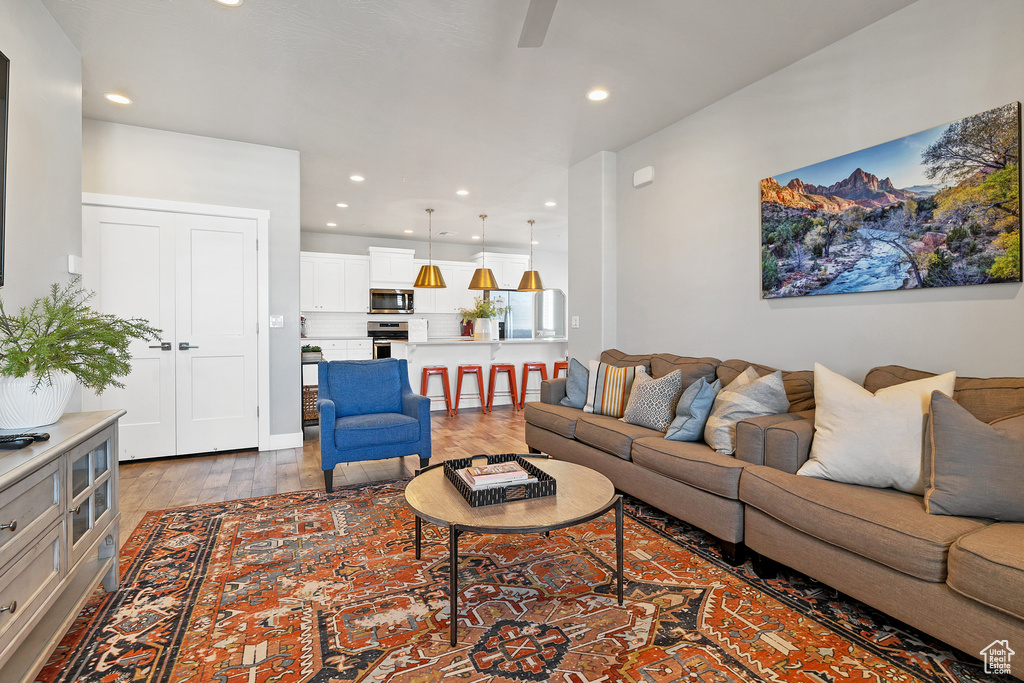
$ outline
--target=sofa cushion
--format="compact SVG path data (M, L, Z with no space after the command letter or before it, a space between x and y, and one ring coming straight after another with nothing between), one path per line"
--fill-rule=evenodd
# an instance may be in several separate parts
M721 382L716 379L711 385L704 378L700 378L686 389L681 396L677 404L674 418L666 430L665 439L677 441L697 441L702 439L707 421L710 415L716 397L721 388Z
M622 417L627 404L636 373L636 367L616 367L603 362L595 361L590 361L587 388L587 399L583 409L587 413L612 416L616 418Z
M335 446L342 451L372 446L417 442L420 437L419 421L415 418L399 413L372 413L363 415L356 415L337 418L335 422Z
M385 359L352 361L332 361L327 364L328 382L328 392L321 390L320 395L325 398L331 398L335 403L337 416L341 417L366 414L402 412L402 377L399 360L394 358Z
M584 415L583 410L559 405L531 402L526 404L524 411L525 422L540 427L569 439L573 439L577 424L577 420Z
M813 371L782 371L782 379L790 405L789 412L798 412L814 409L814 394ZM751 363L738 359L731 359L722 362L717 369L717 376L722 382L724 386L729 384L748 367L753 366L760 377L778 371L772 367Z
M986 378L958 377L955 382L953 398L982 422L990 423L998 419L1018 414L1024 413L1024 377L1002 377ZM895 365L876 367L870 370L865 378L863 386L871 392L875 392L879 389L904 382L935 376L935 373L926 372Z
M738 460L732 456L718 453L702 442L669 441L661 438L645 437L634 440L632 447L632 459L637 465L691 485L703 490L734 500L738 499L740 474L747 463Z
M712 384L716 378L716 369L720 363L719 359L708 357L698 358L677 356L670 354L655 354L650 361L651 373L654 378L660 378L677 369L682 371L684 389L697 380L702 378Z
M642 364L649 371L653 354L630 355L616 349L610 349L602 352L599 361L618 367L634 367Z
M559 405L567 407L581 409L586 405L589 369L574 357L570 362L565 381L565 396L559 401Z
M622 420L627 423L665 432L674 417L676 405L679 401L682 390L682 371L676 370L658 379L652 379L642 368L637 370L634 382Z
M788 403L780 373L776 372L759 378L754 368L749 368L716 395L711 413L707 421L704 432L704 440L719 453L732 454L736 448L736 433L737 425L740 421L754 417L787 413Z
M740 500L804 533L925 581L940 582L946 580L947 570L946 559L950 547L960 536L984 527L990 521L967 518L928 515L921 497L891 489L879 489L792 475L763 466L750 465L744 471L740 483Z
M1019 619L1024 619L1024 558L1024 523L997 523L963 536L950 548L948 585L954 590L977 601L1008 613Z
M1024 522L1024 414L985 424L945 394L934 392L931 398L930 424L931 428L931 468L929 486L925 494L926 509L931 514L985 517L1006 522Z
M635 439L649 436L653 436L661 439L663 435L659 432L647 428L629 424L608 416L586 414L579 418L575 431L575 439L581 442L626 460L631 460L631 446Z

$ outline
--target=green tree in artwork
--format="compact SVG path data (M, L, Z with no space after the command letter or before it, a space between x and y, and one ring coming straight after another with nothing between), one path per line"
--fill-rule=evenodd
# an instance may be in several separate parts
M922 152L922 160L927 169L926 174L929 179L938 179L959 183L979 172L990 172L1002 169L1018 161L1019 135L1019 110L1016 102L957 121L949 126L939 138Z
M762 247L762 286L764 291L770 291L776 288L780 282L780 270L778 260L770 250Z
M1019 281L1021 277L1020 244L1020 230L1002 233L993 243L1007 253L997 256L988 272L995 278L1010 281Z

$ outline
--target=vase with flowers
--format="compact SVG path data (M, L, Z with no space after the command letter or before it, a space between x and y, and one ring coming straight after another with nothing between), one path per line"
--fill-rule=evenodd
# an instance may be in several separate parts
M488 340L497 337L492 321L504 315L507 308L501 305L504 301L475 297L473 307L461 308L458 312L464 324L470 321L474 321L473 335L475 340Z

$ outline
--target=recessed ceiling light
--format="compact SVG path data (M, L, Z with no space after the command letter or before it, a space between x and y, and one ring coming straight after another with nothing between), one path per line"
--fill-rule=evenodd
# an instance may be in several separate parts
M557 205L557 203L553 201L549 201L544 204L547 207L553 207Z
M339 208L348 208L349 206L348 204L344 203L338 203L335 205Z
M531 244L536 245L540 243L537 241L532 241Z
M127 105L133 103L132 99L124 95L112 92L108 92L103 96L108 100L118 104Z
M601 89L595 89L587 93L587 98L592 101L601 101L606 99L609 95L608 91Z
M462 189L456 191L456 194L460 196L466 196L469 194L468 190Z
M243 0L216 0L216 2L225 6L235 7L242 4Z
M480 236L478 235L473 235L471 238L471 239L476 240L480 239Z
M364 176L358 175L352 175L351 177L350 175L350 180L357 182L361 182L365 180Z
M337 225L337 224L332 222L328 222L327 224L326 222L327 227L336 227Z
M405 231L404 229L404 233L408 234L412 234L413 232L414 231L410 229L406 229Z

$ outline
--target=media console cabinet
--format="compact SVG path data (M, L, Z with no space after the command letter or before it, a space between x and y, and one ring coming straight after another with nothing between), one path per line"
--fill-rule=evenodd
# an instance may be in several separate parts
M58 423L31 431L48 431L50 439L16 451L0 451L0 682L19 683L32 681L100 582L108 592L118 589L119 569L118 451L117 442L118 420L125 410L65 414Z

